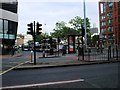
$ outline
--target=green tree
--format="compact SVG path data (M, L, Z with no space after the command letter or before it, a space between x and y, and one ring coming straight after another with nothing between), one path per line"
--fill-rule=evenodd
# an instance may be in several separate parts
M70 33L74 34L77 33L75 29L74 31L72 28L65 26L66 23L62 21L63 22L57 22L56 24L56 28L52 30L55 32L51 33L51 36L56 38L59 37L64 40L67 39L67 35Z
M84 18L83 20L80 16L76 16L75 18L70 20L69 23L72 25L74 29L78 31L78 32L81 31L81 25L85 26L84 25ZM90 33L90 22L88 18L86 18L86 29L87 33Z
M70 20L68 23L69 24L73 27L72 28L65 25L67 24L63 21L59 22L56 23L56 25L55 29L52 30L55 32L51 33L52 38L53 37L60 37L62 39L67 39L67 35L70 34L80 34L81 32L81 25L84 25L84 18L83 20L80 16L76 16L75 18ZM87 37L90 41L91 39L90 26L90 22L88 18L86 18L86 25Z
M99 35L94 35L92 38L92 43L94 46L99 39Z

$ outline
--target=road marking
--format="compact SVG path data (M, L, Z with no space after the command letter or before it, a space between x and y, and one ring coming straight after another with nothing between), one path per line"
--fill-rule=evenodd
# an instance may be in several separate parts
M29 61L25 61L27 62L21 63L9 69L2 72L2 74L0 71L0 75L2 75L8 72L21 65L28 62Z
M3 89L9 89L22 88L32 87L39 86L45 86L49 85L62 84L72 83L77 82L83 82L85 80L83 79L76 79L78 80L74 80L62 81L53 82L43 83L34 84L24 85L19 85L13 86L3 87Z

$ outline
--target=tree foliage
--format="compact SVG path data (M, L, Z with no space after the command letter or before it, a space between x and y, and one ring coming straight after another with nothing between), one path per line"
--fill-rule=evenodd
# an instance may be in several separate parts
M66 39L67 38L67 34L71 33L74 34L80 34L81 32L81 25L85 26L84 25L84 18L83 20L80 16L76 16L76 17L72 19L67 23L69 24L73 27L69 27L65 25L68 24L63 21L59 22L56 23L56 25L55 29L52 30L55 32L51 33L52 38L53 37L59 37L63 39ZM87 33L87 37L91 37L90 28L90 22L88 18L86 18L86 25Z

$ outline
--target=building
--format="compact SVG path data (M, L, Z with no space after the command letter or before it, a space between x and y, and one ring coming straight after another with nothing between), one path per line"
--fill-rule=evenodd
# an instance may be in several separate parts
M19 46L20 45L24 44L24 36L22 34L18 34L16 38L15 45Z
M96 27L92 28L91 27L90 31L92 35L98 33L98 28Z
M112 46L116 45L120 45L120 2L119 0L115 0L115 2L108 2L111 0L102 0L100 1L99 2L99 16L100 28L100 32L102 36L103 40L103 43L107 48L110 44Z
M0 54L10 54L12 49L15 44L15 42L17 31L18 21L18 17L17 10L18 12L17 8L18 10L18 4L17 0L0 0L0 47L1 51L0 49Z
M28 41L33 40L33 39L32 35L24 34L17 34L17 37L15 42L17 42L14 44L19 45L20 45L28 43Z

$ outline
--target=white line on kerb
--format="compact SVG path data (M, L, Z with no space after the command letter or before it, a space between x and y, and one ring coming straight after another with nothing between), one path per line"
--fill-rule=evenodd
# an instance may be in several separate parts
M81 82L85 80L83 79L76 79L78 80L74 80L62 81L53 82L43 83L34 84L24 85L19 85L13 86L3 87L3 89L9 89L22 88L32 87L37 86L42 86L51 85L60 84L64 84L76 82Z

